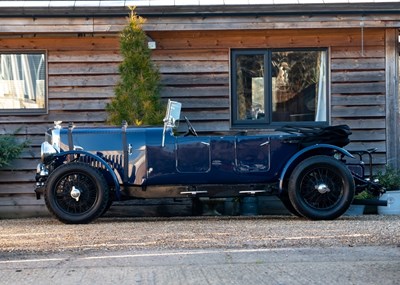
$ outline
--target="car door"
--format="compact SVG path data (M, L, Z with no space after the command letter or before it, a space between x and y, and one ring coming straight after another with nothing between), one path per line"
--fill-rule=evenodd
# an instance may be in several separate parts
M268 137L248 137L237 137L236 142L236 171L241 173L256 172L265 172L269 171L270 167L270 141Z
M211 167L210 141L210 137L178 137L176 140L176 166L177 172L182 173L205 173L210 171Z

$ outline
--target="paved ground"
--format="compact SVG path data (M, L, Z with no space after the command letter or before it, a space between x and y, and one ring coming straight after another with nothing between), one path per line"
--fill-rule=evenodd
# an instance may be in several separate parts
M95 250L101 248L117 250L124 249L188 249L221 248L267 248L298 247L358 246L371 245L379 246L384 245L400 245L400 216L365 215L356 217L345 217L332 221L314 221L288 216L234 217L139 218L101 218L90 224L82 225L65 225L52 218L0 220L0 255L15 254L27 252L54 252Z
M400 216L365 215L357 217L345 217L332 221L313 221L287 216L239 217L151 218L101 218L88 225L65 225L51 218L0 220L0 284L194 284L380 284L400 284Z
M0 261L0 283L9 285L40 284L150 284L170 285L209 284L221 285L230 284L284 284L297 285L330 284L390 285L399 284L400 276L400 248L388 247L357 247L293 248L274 249L245 249L171 250L136 250L112 251L100 250L93 252L52 254L45 256L29 256L29 259L14 259Z

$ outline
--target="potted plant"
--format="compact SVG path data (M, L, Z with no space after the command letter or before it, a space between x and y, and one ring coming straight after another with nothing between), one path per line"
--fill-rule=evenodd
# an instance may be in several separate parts
M352 216L363 215L366 207L366 205L362 203L354 203L356 204L351 204L347 211L346 211L344 215L348 216ZM374 195L367 190L363 190L363 191L359 193L354 196L354 200L362 201L364 200L368 200L376 198Z
M378 206L378 213L385 215L396 215L400 214L400 170L390 166L386 166L385 171L381 171L377 173L377 178L380 184L386 191L385 193L381 195L380 200L387 200L387 206Z

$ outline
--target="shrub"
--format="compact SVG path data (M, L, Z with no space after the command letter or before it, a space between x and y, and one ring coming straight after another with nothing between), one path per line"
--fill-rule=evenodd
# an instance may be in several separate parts
M392 167L390 166L386 166L385 171L379 171L377 174L377 178L380 184L387 190L399 190L400 188L400 170Z
M0 168L9 165L11 161L17 158L21 153L23 149L27 146L28 142L26 141L22 142L18 142L18 141L15 136L15 134L7 134L3 135L0 135Z
M159 93L160 91L160 75L157 69L152 62L150 49L148 47L147 37L142 28L145 19L139 16L132 10L130 16L128 24L123 30L120 36L120 50L123 60L119 66L119 70L121 78L115 89L115 96L106 108L109 116L108 122L115 125L121 124L124 119L128 124L141 125L154 125L162 123L164 112L164 108L161 106Z

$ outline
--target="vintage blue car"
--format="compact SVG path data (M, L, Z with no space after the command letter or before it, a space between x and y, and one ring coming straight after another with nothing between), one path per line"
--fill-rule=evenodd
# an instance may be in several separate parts
M46 132L46 138L41 147L41 161L37 168L35 192L38 198L43 194L49 211L63 223L88 223L102 215L115 200L134 199L198 197L218 198L241 197L252 195L278 195L286 207L294 214L315 220L334 219L342 215L352 203L355 193L372 184L363 177L363 163L348 165L346 161L354 156L342 147L348 143L348 136L351 132L347 126L331 126L323 128L293 128L289 127L263 134L222 134L211 136L198 136L194 128L185 116L188 132L177 136L174 131L180 118L181 106L179 102L169 101L163 127L111 127L79 128L71 125L66 129L57 124Z

